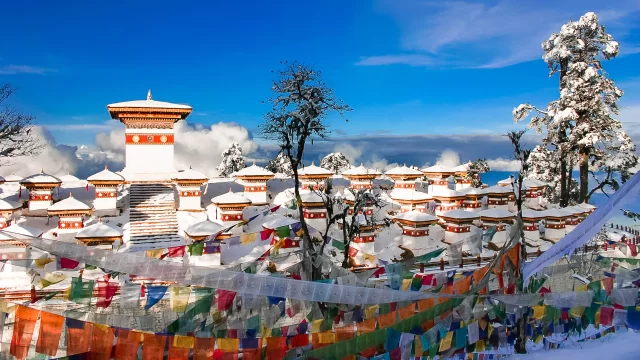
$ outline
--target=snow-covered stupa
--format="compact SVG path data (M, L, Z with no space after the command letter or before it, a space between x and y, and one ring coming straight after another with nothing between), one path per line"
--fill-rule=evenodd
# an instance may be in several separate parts
M436 201L435 214L438 215L451 210L460 209L462 204L465 199L466 195L460 192L439 186L434 188L433 192L431 194Z
M233 175L239 180L244 187L244 196L251 200L253 206L266 205L269 203L267 196L267 182L275 177L274 173L262 167L258 166L254 162L251 166L243 168Z
M464 199L461 207L466 210L471 211L481 211L485 207L488 200L487 196L489 192L487 189L469 187L458 190L458 192L464 194Z
M449 189L449 183L448 181L449 177L454 176L456 172L453 168L450 168L439 163L436 164L436 165L421 169L422 173L429 179L429 192L434 192L440 189Z
M24 178L20 181L21 186L25 187L29 192L29 205L28 203L29 216L47 216L46 210L53 204L53 191L61 185L62 181L58 178L45 173L43 169L41 172Z
M429 230L429 226L437 224L438 218L432 215L415 210L412 211L398 214L393 217L393 221L397 223L402 227L403 243L402 245L409 248L426 247L437 244L430 244Z
M455 178L455 190L460 190L470 188L472 184L471 180L466 178L467 173L468 173L471 162L463 164L453 167Z
M213 206L213 219L220 221L223 226L227 228L240 222L243 220L243 209L251 205L251 200L239 194L232 192L230 188L228 192L210 199ZM238 227L234 228L228 233L221 234L222 238L241 233L242 229Z
M48 216L56 216L59 218L58 223L58 230L67 232L76 231L84 227L84 217L91 214L91 207L88 205L74 198L70 192L69 197L55 203L47 209Z
M459 241L467 238L471 236L471 229L475 220L479 220L480 216L476 213L459 209L448 211L441 213L438 217L443 220L446 226L445 229L445 242L449 244L457 243Z
M0 229L3 229L11 225L11 223L14 217L20 210L22 206L18 203L12 201L8 199L0 199Z
M487 203L489 208L500 208L505 210L509 210L509 203L510 199L514 196L513 188L509 186L491 186L486 189L488 193L487 195L488 199Z
M500 208L493 208L485 210L476 213L481 216L479 217L483 224L483 230L486 230L491 227L495 226L496 231L492 238L491 243L495 244L497 247L502 248L508 238L507 225L513 224L516 214Z
M301 185L301 189L320 189L324 186L324 182L334 174L329 170L316 166L314 162L310 166L306 166L298 170L298 175Z
M179 196L177 209L184 211L204 211L201 202L202 191L201 187L208 182L208 177L201 173L189 167L189 169L179 172L172 176L172 181L175 183L178 195Z
M551 209L544 211L545 221L545 238L554 242L559 240L563 238L567 233L566 224L567 219L570 219L572 215L571 213L562 209Z
M115 103L108 105L107 108L112 118L121 122L126 126L125 133L125 166L121 173L128 182L143 181L170 181L173 174L177 171L174 166L174 123L187 118L192 111L191 107L187 105L164 102L153 100L150 89L145 100L138 100Z
M124 178L120 175L109 170L106 164L104 170L92 175L87 178L87 182L95 187L95 198L93 202L93 208L107 215L115 215L117 212L117 207L118 187L124 183Z
M354 190L371 189L373 180L381 176L381 172L377 170L367 168L360 164L360 166L349 169L342 172L343 177L350 180L350 187Z
M100 218L97 223L87 226L78 232L75 236L77 242L88 246L103 246L109 248L111 248L114 243L118 243L122 241L123 235L123 229L103 223Z

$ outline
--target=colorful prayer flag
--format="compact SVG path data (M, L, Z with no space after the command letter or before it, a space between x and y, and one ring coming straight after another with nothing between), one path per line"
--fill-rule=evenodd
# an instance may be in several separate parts
M169 286L148 286L147 289L147 301L145 305L145 309L149 309L161 300L164 296L168 287Z

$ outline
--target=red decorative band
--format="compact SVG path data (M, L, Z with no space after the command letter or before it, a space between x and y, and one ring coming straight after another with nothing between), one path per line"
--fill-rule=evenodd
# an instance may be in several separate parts
M430 183L431 185L444 186L448 185L448 181L446 180L430 180Z
M524 231L538 231L539 229L537 225L533 225L529 226L524 226Z
M309 219L326 218L327 214L323 212L316 212L318 213L310 212L303 212L304 218Z
M181 191L180 194L181 197L198 197L201 195L201 191Z
M569 219L565 220L565 225L578 225L581 221L578 219Z
M473 181L461 178L456 178L455 181L455 183L460 184L471 184L472 182Z
M96 192L96 198L117 198L117 193L115 192Z
M355 190L371 189L372 188L371 184L352 184L351 188Z
M0 229L3 229L11 225L11 221L10 220L5 222L0 222Z
M483 206L479 203L463 203L462 206L464 208L480 208Z
M428 230L405 230L407 229L403 230L403 235L411 236L416 237L424 236L428 236L429 234Z
M351 240L354 242L357 243L369 243L374 242L375 238L374 236L363 236L361 237L355 237Z
M52 195L43 195L30 193L29 197L29 201L52 201Z
M303 189L316 190L322 190L324 189L324 185L322 184L303 184L302 187Z
M126 133L126 144L141 145L170 145L174 143L174 134L132 134Z
M245 186L244 188L244 192L266 192L266 186Z
M435 210L440 211L446 211L458 209L460 207L457 205L436 205Z
M508 205L508 201L506 200L492 200L488 199L488 204L491 205Z
M373 210L371 209L369 209L364 211L364 214L369 216L373 215ZM353 213L353 209L348 209L348 215L352 215ZM358 212L361 214L363 214L363 211Z
M446 231L450 232L459 233L463 233L470 232L470 227L457 227L447 226L446 229Z
M59 221L58 224L58 228L61 229L79 229L83 228L83 223L81 222L73 222Z
M243 218L241 214L237 215L222 215L222 220L225 221L238 221L243 220Z
M548 229L565 229L565 224L547 224L546 227Z
M416 187L415 183L395 183L394 186L394 188L405 189L411 189Z
M496 231L504 231L506 229L506 225L497 225L496 227ZM484 225L483 228L483 230L487 230L488 228L492 226L493 225Z
M292 248L296 248L300 247L300 241L298 240L285 239L281 248L282 249Z

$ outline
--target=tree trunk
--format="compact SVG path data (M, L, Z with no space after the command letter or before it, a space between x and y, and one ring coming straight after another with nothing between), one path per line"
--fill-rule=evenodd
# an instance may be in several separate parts
M300 275L302 279L308 281L313 280L314 273L309 265L311 262L310 254L313 253L313 247L309 233L308 227L305 220L300 193L298 171L297 166L292 166L294 175L294 191L299 214L300 222L303 233L302 239L303 243L303 257Z
M588 164L589 160L589 152L585 149L581 149L579 156L579 168L580 188L579 203L586 202L588 193L588 175L589 168Z
M567 187L568 189L567 182L567 165L565 157L561 153L560 166L560 183L561 187L560 194L560 207L566 207L568 202L568 198L567 194L568 192Z

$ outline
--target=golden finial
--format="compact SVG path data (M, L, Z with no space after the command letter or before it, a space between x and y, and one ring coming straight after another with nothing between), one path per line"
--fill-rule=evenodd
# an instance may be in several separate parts
M149 88L147 95L147 100L152 100L152 94L150 89Z

